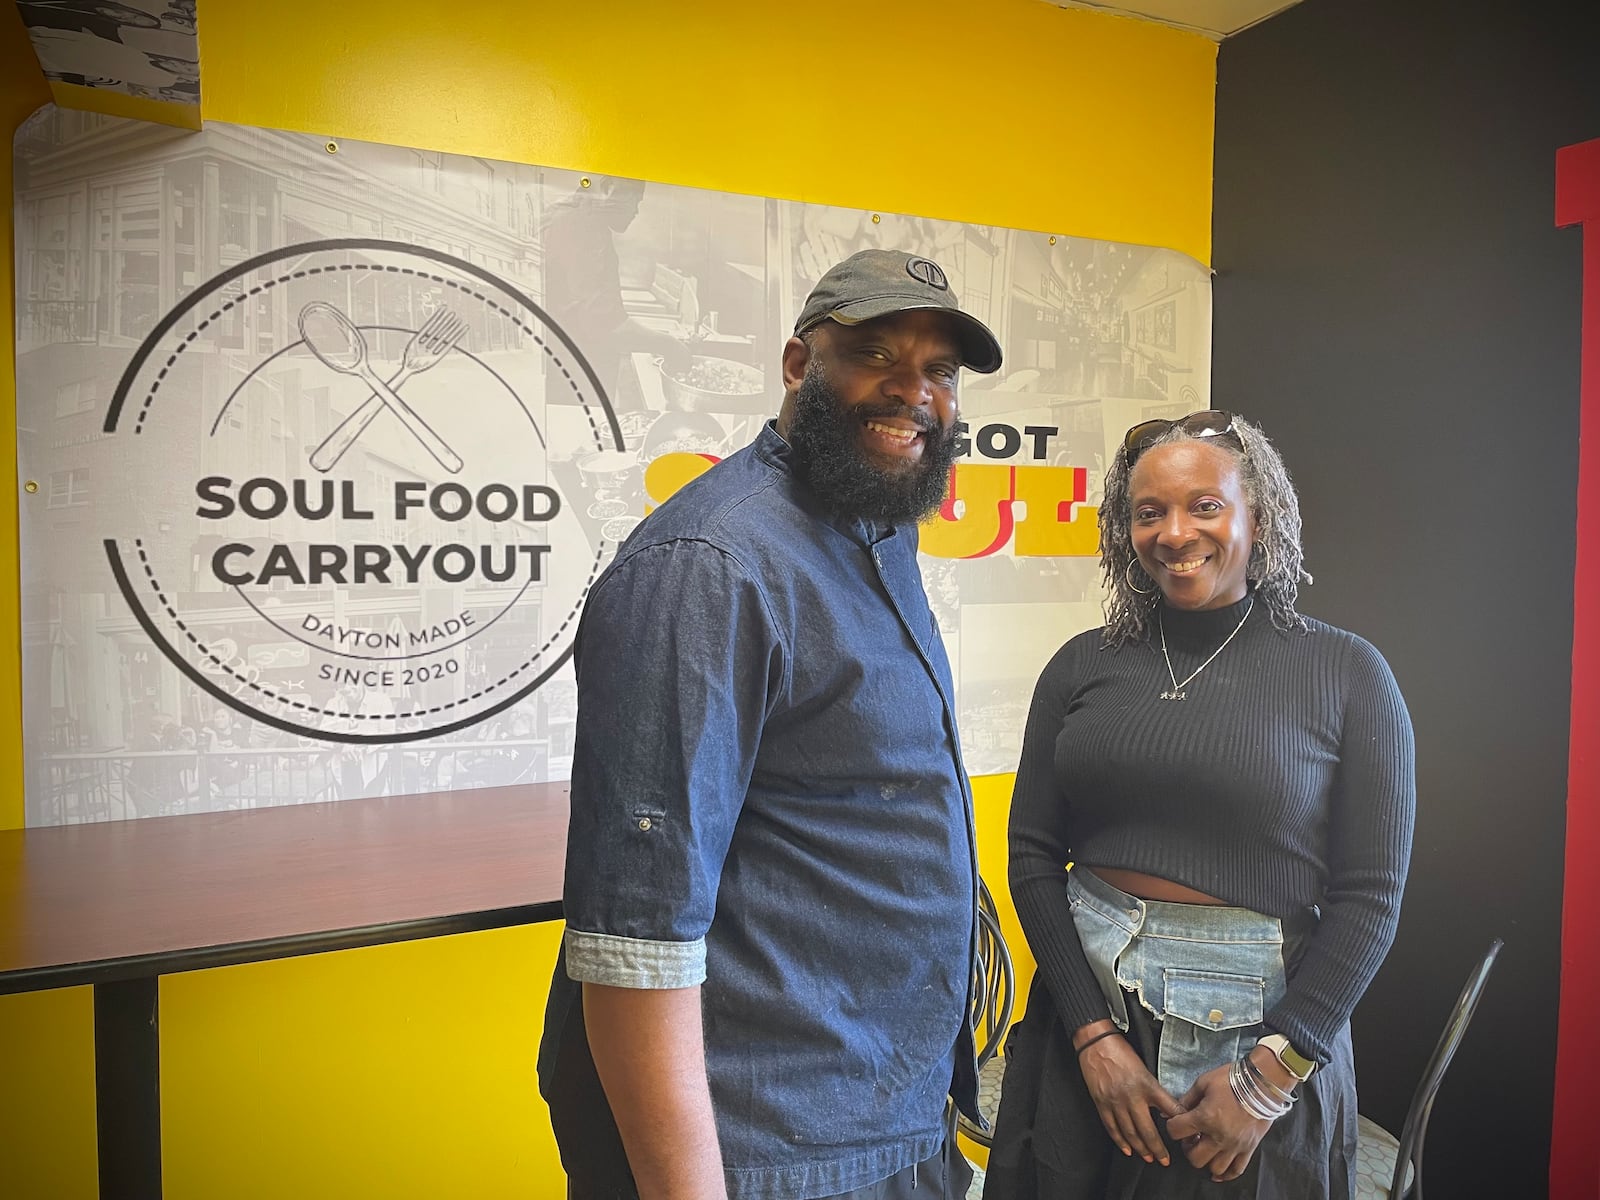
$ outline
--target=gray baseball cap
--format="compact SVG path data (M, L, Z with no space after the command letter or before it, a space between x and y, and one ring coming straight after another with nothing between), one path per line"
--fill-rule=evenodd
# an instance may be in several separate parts
M1003 354L997 339L984 323L962 310L943 270L929 259L894 250L870 249L855 253L826 272L811 291L793 330L798 336L828 318L849 326L903 311L921 309L942 309L956 318L964 366L984 375L1000 369Z

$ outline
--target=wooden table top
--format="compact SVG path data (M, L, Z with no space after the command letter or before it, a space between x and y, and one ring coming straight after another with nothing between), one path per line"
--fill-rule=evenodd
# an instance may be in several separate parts
M559 917L569 789L564 782L0 832L0 994L139 977L554 919Z

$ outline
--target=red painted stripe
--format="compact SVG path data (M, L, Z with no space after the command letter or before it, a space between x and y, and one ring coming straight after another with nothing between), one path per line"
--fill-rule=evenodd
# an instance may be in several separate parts
M1600 1022L1595 1019L1594 1003L1600 994L1600 765L1600 691L1592 684L1600 673L1600 623L1594 605L1600 594L1600 139L1562 148L1556 156L1556 225L1584 224L1579 437L1579 462L1572 687L1559 1016L1550 1179L1550 1200L1594 1200L1600 1193L1600 1141L1595 1132L1599 1108L1593 1066L1600 1061Z

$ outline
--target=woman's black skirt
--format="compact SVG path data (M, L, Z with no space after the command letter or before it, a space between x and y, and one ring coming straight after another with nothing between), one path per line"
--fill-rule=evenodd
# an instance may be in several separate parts
M985 1181L984 1200L1349 1200L1353 1197L1357 1143L1357 1107L1353 1056L1348 1025L1335 1041L1331 1061L1297 1089L1301 1097L1289 1114L1275 1122L1259 1145L1247 1170L1236 1180L1221 1184L1188 1163L1180 1146L1168 1140L1172 1163L1167 1167L1123 1155L1107 1135L1078 1068L1069 1032L1061 1023L1041 979L1035 975L1024 1018L1007 1037L1005 1084ZM1161 1022L1128 993L1129 1040L1154 1074ZM1164 1123L1158 1113L1156 1122L1165 1139Z

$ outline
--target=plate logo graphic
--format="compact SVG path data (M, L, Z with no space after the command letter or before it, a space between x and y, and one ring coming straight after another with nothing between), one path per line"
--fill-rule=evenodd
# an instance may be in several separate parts
M413 742L469 727L529 695L569 659L583 598L615 547L578 516L571 464L624 451L619 424L594 373L575 345L522 290L478 265L430 248L373 239L339 239L286 246L241 263L198 287L154 328L122 376L103 425L130 461L158 462L166 472L165 492L143 511L115 514L102 542L117 585L144 630L192 682L249 717L320 741L359 743Z

